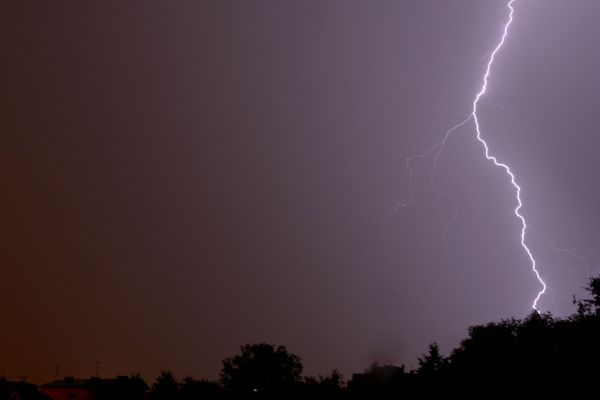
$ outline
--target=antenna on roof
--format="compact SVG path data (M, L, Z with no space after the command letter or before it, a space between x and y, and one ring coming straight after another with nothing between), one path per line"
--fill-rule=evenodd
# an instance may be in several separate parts
M95 374L96 378L100 377L99 376L100 365L100 361L96 361Z

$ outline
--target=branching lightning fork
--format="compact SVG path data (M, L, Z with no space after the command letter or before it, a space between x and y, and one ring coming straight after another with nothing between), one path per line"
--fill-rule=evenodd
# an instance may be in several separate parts
M448 130L442 139L424 152L406 158L406 165L409 171L409 198L406 202L397 204L394 211L398 211L400 207L405 207L413 203L412 183L413 177L412 160L420 158L425 158L433 154L433 165L430 174L431 185L437 194L451 199L454 206L454 202L449 194L442 192L436 187L434 177L439 157L444 148L447 141L454 131L472 121L474 122L476 137L483 147L486 159L491 162L497 167L503 169L510 179L511 184L514 188L517 205L514 210L514 214L521 221L520 242L530 262L531 268L542 287L533 300L532 308L537 311L537 305L542 295L546 292L547 286L540 274L532 252L526 243L526 234L528 227L525 217L520 213L523 205L521 198L521 188L509 166L505 163L501 162L491 153L488 145L482 136L478 113L478 106L481 99L486 93L490 74L496 57L503 46L508 35L509 28L513 21L514 9L513 5L516 0L509 0L506 6L509 11L508 19L504 26L501 38L489 56L483 76L480 90L476 93L472 105L472 111L464 120ZM450 220L450 224L455 220L456 215Z

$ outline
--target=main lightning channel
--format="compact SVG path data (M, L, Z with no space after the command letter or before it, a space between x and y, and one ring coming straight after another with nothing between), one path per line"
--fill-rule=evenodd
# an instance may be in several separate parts
M526 243L526 233L528 226L525 217L520 213L523 205L521 198L521 187L517 182L515 176L508 165L499 161L491 153L487 142L483 139L479 122L478 109L479 101L487 93L488 81L496 56L503 46L508 35L509 28L513 21L515 0L511 0L506 4L509 11L508 19L504 26L501 38L498 43L490 54L482 80L482 86L475 96L472 105L472 111L466 118L448 130L442 139L429 148L423 153L410 156L406 160L406 165L409 172L409 200L395 205L393 213L397 213L400 207L409 206L413 201L412 183L413 177L412 160L425 158L433 153L433 162L430 174L430 183L436 193L451 200L455 209L455 213L448 225L453 223L456 218L457 207L451 195L439 190L435 183L435 174L439 157L444 148L449 137L459 128L473 120L475 126L476 138L484 147L486 159L492 162L496 166L502 168L508 176L516 192L517 205L514 209L514 213L521 223L520 243L530 261L532 270L542 287L533 300L532 308L538 312L537 305L541 297L548 289L537 268L537 264L532 252Z
M537 294L532 304L532 308L537 311L537 305L542 295L546 292L547 286L541 276L537 267L536 261L530 249L526 243L526 239L527 223L520 211L523 205L521 198L521 187L517 182L515 176L508 165L499 161L496 157L490 154L490 150L488 144L482 137L477 111L479 102L482 97L487 91L488 79L496 56L504 44L507 36L509 28L513 21L514 10L513 3L517 0L511 0L506 4L509 11L508 21L504 26L502 37L492 52L488 61L483 78L483 83L479 92L477 93L473 102L472 116L475 126L477 140L483 145L486 159L493 162L495 166L502 168L510 178L511 183L514 187L516 191L517 206L514 210L514 213L521 222L521 245L525 251L530 261L532 269L542 288Z

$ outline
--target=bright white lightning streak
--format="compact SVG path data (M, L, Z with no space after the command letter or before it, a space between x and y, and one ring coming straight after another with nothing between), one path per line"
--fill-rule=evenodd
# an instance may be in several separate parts
M490 154L489 146L482 136L480 126L478 114L478 106L480 99L487 93L488 79L496 56L503 46L508 35L509 28L513 21L514 9L513 5L516 0L511 0L506 4L509 11L508 21L504 25L503 32L500 40L491 53L488 60L482 80L482 85L480 89L476 94L472 104L472 110L468 117L458 124L448 130L442 139L423 153L411 156L406 159L406 164L409 171L409 197L408 201L396 205L394 212L398 212L398 206L403 207L410 205L413 201L412 185L413 171L411 164L412 160L419 158L425 158L435 151L433 165L430 175L431 185L436 193L453 200L450 195L441 191L436 187L434 177L439 157L445 146L448 139L453 132L464 125L473 120L475 126L476 136L477 140L483 145L486 159L492 162L496 166L502 168L509 177L512 185L516 191L516 195L517 205L514 210L514 213L521 223L521 227L520 242L528 257L533 271L542 288L537 294L532 304L532 308L537 311L537 305L542 295L546 292L547 286L538 271L536 261L530 249L526 243L526 232L528 228L525 218L520 211L523 205L521 198L521 189L516 180L515 176L508 165L499 161L496 157ZM450 225L456 218L456 213L449 222Z
M510 0L507 4L507 8L510 10L508 20L504 27L502 36L499 42L490 55L483 78L483 83L479 92L477 93L473 102L473 110L471 116L473 118L477 135L477 140L484 146L485 152L485 157L499 167L505 170L506 174L510 176L511 184L516 188L516 197L518 205L514 210L515 215L520 219L522 225L521 232L521 244L528 256L531 263L531 267L542 287L533 301L532 308L537 311L537 304L540 298L545 292L547 288L546 284L541 277L536 265L536 261L525 240L526 235L527 225L525 218L520 212L522 207L521 192L521 188L516 181L515 176L507 164L498 161L496 157L491 155L487 142L482 138L477 111L478 111L478 103L481 98L487 91L488 80L495 57L502 47L508 34L508 30L513 21L513 17L514 11L513 4L515 0Z

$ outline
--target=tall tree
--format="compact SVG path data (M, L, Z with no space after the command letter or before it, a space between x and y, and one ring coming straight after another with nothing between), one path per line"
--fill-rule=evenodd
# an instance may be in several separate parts
M437 342L434 342L429 345L429 353L424 355L418 359L419 366L418 373L424 375L432 375L438 372L440 372L447 362L446 358L441 355Z
M584 289L592 295L591 299L578 300L574 298L574 302L578 308L578 312L580 316L587 315L592 315L600 316L600 276L590 278L588 286Z

